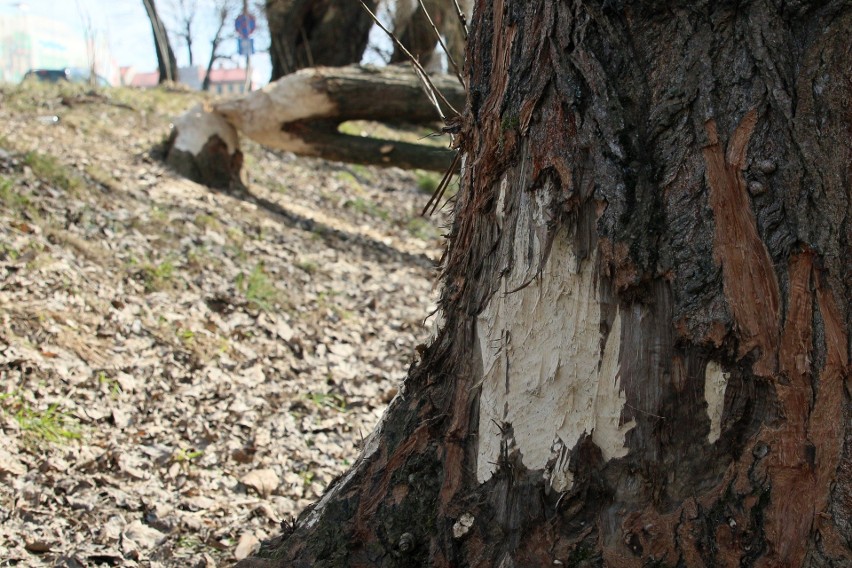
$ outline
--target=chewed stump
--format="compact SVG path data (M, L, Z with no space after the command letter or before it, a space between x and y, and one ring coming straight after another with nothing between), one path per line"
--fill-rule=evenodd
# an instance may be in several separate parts
M224 189L239 187L243 185L240 175L243 162L243 155L239 148L238 134L234 127L208 105L199 104L180 116L174 121L166 158L168 165L187 178L210 187Z

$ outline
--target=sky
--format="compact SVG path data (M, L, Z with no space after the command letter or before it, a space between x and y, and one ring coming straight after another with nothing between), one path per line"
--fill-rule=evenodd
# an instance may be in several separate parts
M150 24L142 0L0 0L0 13L14 13L25 9L30 14L63 21L76 30L82 38L87 14L93 26L106 40L117 63L122 66L132 65L140 72L157 70L157 63ZM216 18L212 0L197 0L197 22L193 49L195 64L206 66L210 53L210 41L215 32ZM256 53L252 58L253 76L258 84L268 83L271 68L268 53ZM177 0L156 0L157 9L170 31L174 26ZM244 58L236 55L237 47L235 38L224 41L221 53L234 56L233 62L224 61L222 66L244 65ZM180 66L188 65L187 47L176 35L171 34L171 42ZM256 48L265 48L269 41L260 33L255 41ZM233 31L233 22L225 28L230 35Z

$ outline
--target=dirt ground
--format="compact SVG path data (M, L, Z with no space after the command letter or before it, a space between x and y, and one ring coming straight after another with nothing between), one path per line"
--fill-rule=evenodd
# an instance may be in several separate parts
M330 163L246 145L247 193L215 192L177 177L161 164L158 147L169 132L169 119L202 96L178 91L85 90L34 85L0 87L0 552L0 566L225 566L245 555L316 498L357 456L359 444L370 433L429 331L436 263L441 255L442 218L423 219L418 216L439 176Z

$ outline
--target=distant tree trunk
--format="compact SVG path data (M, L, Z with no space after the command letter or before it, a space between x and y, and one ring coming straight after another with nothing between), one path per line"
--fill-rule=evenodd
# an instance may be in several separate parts
M181 30L179 36L183 38L186 44L189 68L194 66L194 59L192 46L194 38L194 34L193 27L195 22L195 18L198 11L198 6L196 0L178 0L177 2L179 13L179 17Z
M852 5L847 1L728 1L478 0L473 19L468 55L469 102L459 139L465 162L443 273L438 330L351 470L332 484L318 504L303 513L291 532L263 546L260 556L239 566L419 566L526 567L549 566L820 567L852 565L852 410L849 391L852 282L852 155L849 142L852 131Z
M357 0L266 0L265 7L271 42L270 53L272 64L272 81L303 68L317 66L341 66L359 63L366 47L369 33L373 23L369 15ZM377 0L365 0L365 4L374 11Z
M157 12L154 0L142 0L151 24L159 70L159 82L172 81L177 80L178 74L178 69L176 59L170 43L166 29Z
M417 0L400 0L397 4L397 14L393 29L403 45L426 68L436 68L438 63L434 59L438 54L436 47L441 50L435 28L441 33L450 55L460 66L463 62L464 46L462 26L453 0L423 0L422 4ZM398 63L407 61L408 57L396 44L390 62ZM461 0L460 6L466 5L470 0Z

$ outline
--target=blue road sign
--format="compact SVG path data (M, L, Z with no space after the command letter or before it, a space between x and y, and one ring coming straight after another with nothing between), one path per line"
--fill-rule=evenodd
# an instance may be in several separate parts
M235 29L238 35L242 38L247 39L252 35L256 28L256 21L254 16L250 13L244 12L235 19Z
M238 55L244 55L251 54L255 53L254 46L254 40L250 38L238 38Z

